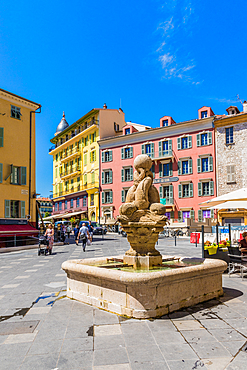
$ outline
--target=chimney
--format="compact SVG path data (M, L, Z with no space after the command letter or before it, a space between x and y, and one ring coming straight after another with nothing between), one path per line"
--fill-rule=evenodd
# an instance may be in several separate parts
M106 103L104 103L103 108L103 109L107 109L107 107Z
M243 112L246 113L247 113L247 103L246 99L243 103Z

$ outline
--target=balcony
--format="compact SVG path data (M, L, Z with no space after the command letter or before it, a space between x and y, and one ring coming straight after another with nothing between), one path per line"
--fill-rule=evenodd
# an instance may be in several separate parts
M61 162L62 163L66 162L67 161L80 156L81 155L81 151L80 153L79 148L76 147L71 150L66 150L66 151L62 153Z
M70 194L77 193L77 192L89 189L96 188L98 189L98 186L95 185L95 183L85 183L84 185L74 186L73 186L68 189L66 189L62 191L55 193L53 193L53 198L58 198L56 197L64 196Z
M156 161L158 160L165 159L173 159L174 157L174 155L172 149L168 150L161 150L157 152L155 152L151 158Z
M60 173L60 177L61 179L65 179L79 175L81 172L81 170L79 166L71 166L73 167L69 167L66 171Z

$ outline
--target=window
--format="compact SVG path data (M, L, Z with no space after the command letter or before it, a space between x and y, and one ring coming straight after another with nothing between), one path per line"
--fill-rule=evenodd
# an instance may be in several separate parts
M170 156L172 155L172 140L166 140L164 141L160 141L159 144L159 157Z
M188 137L183 137L181 141L182 147L182 149L187 149L188 147Z
M171 212L165 212L165 215L168 219L169 221L171 218Z
M160 199L166 199L166 204L173 204L173 185L169 185L165 186L160 186L159 191Z
M65 200L64 207L66 210L67 208L67 200Z
M187 149L192 148L192 136L188 135L190 136L186 136L177 138L177 149L179 150L183 149Z
M147 154L151 154L151 144L146 144L145 149L145 153Z
M87 203L87 199L86 196L83 196L83 207L86 207Z
M133 147L124 147L126 148L121 148L121 159L124 159L133 158Z
M87 153L85 153L84 156L83 160L84 162L84 166L87 165Z
M102 152L102 162L108 162L112 161L112 151L110 150L111 151L106 151Z
M90 197L90 206L93 206L94 204L94 194L91 194Z
M178 192L179 198L182 198L193 197L193 183L188 183L190 184L179 184L178 187Z
M0 183L2 183L3 177L3 165L4 164L0 163Z
M111 190L107 191L102 192L102 204L108 203L112 203L113 201L113 195Z
M88 144L88 136L86 136L84 140L85 144L86 147Z
M80 199L81 198L77 197L76 202L76 207L78 208L80 205Z
M15 106L11 105L11 117L18 119L20 119L22 114L21 113L20 108Z
M235 165L228 165L227 167L226 165L227 173L227 183L234 183L236 182L235 171Z
M172 164L171 162L169 163L162 163L164 164L160 163L159 166L159 177L173 176L172 175L173 173L172 168Z
M198 185L198 196L210 196L214 195L214 182L212 181L209 181L205 182L199 182Z
M63 210L62 209L62 202L60 200L59 205L59 211Z
M96 161L96 150L92 150L94 151L91 151L90 156L90 162L92 162Z
M233 139L233 127L230 127L225 129L226 145L232 144L234 142Z
M58 203L55 203L55 211L58 211Z
M4 128L1 128L0 126L0 147L3 147L4 141Z
M208 112L206 111L202 111L201 114L201 118L206 118L208 116Z
M21 167L11 166L11 173L10 182L11 184L20 185L26 185L26 167Z
M103 171L102 174L102 184L108 184L112 183L112 170L105 170L107 171Z
M211 218L211 210L203 210L203 219L206 218Z
M132 181L133 179L133 168L131 167L127 167L129 168L123 168L121 171L121 176L122 182L128 181Z
M73 208L73 199L71 199L70 202L70 208Z
M191 174L193 173L192 160L193 159L190 159L186 160L188 159L184 160L178 161L178 175L182 175Z
M91 175L91 183L94 184L95 182L95 173L94 171Z
M167 127L168 125L168 119L162 121L162 125L163 127Z
M124 203L126 199L126 198L129 188L124 188L126 189L122 189L121 194L122 203Z
M205 172L209 172L213 171L213 157L211 156L207 157L199 158L197 160L197 171L198 173Z
M214 218L214 210L212 209L210 210L198 210L198 221L201 222L204 220L202 219L210 218Z
M118 125L115 121L114 124L114 129L117 133L119 130L119 123Z
M197 134L197 146L201 146L210 145L212 144L212 132L204 132L200 134Z
M92 142L95 142L96 140L96 133L95 131L92 135Z
M86 173L83 177L84 186L85 185L87 185L87 175Z
M154 143L148 143L146 144L142 144L142 154L146 154L150 156L151 157L155 156L154 155Z
M186 218L190 218L190 211L183 211L182 213L183 217L183 221L185 221Z
M25 218L25 201L13 200L5 200L5 217L8 218Z
M125 135L129 135L130 133L130 128L126 128L125 131Z

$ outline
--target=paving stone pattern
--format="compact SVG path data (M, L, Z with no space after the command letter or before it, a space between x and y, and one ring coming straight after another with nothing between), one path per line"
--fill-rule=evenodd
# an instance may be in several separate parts
M31 370L77 370L81 369L108 370L162 370L193 370L197 369L222 370L245 370L247 366L247 304L247 279L242 279L237 275L223 277L224 297L204 303L188 309L179 311L155 320L143 320L127 319L66 298L66 276L61 267L62 262L68 259L77 259L104 256L115 256L123 254L129 247L126 239L116 234L108 234L102 239L98 236L84 253L81 246L76 246L71 239L70 245L55 246L52 256L37 256L37 250L32 249L0 254L0 370L10 369ZM172 238L159 239L158 249L164 254L201 257L201 248L190 244L187 238L178 238L176 248Z

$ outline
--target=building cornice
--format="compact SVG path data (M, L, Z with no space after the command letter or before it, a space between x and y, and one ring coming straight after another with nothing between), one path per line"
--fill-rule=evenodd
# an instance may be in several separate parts
M25 98L21 97L17 95L7 91L0 88L0 98L2 98L6 100L11 102L12 104L16 104L20 106L20 105L26 108L33 109L37 109L42 106L41 105Z
M227 117L217 119L217 117L214 121L215 128L216 127L220 127L224 126L233 125L240 123L247 122L247 113L240 113L242 114L235 115L225 116Z

